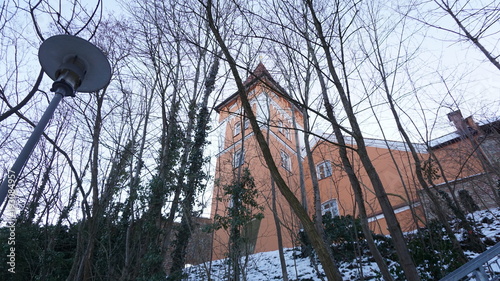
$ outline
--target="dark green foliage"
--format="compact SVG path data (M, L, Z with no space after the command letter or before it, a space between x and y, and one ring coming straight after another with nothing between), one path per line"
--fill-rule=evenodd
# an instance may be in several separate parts
M463 228L463 235L465 238L466 244L463 250L471 250L477 252L482 252L485 250L485 246L482 242L480 238L481 233L475 229L473 222L468 219L462 209L456 204L452 201L450 197L446 192L439 190L438 192L441 197L445 200L448 206L453 212L457 219L458 219L460 228Z
M408 246L412 254L414 260L417 266L423 273L424 276L422 276L424 280L438 280L455 269L461 266L459 255L454 249L452 243L448 237L442 225L437 221L431 221L427 226L427 228L421 228L415 233L408 236Z
M500 196L500 179L498 179L497 182L497 195Z
M298 257L303 258L308 257L313 253L313 249L310 241L306 233L302 228L299 232L298 237L300 244L300 255L298 255Z
M444 199L447 205L450 209L455 215L456 217L460 218L464 218L465 216L464 212L461 210L460 206L456 205L455 202L452 201L449 194L441 190L438 190L438 194L440 195L442 199Z
M469 190L460 190L458 193L460 201L465 210L469 213L472 213L479 210L479 208L468 191Z
M0 280L66 280L70 272L77 250L77 233L82 227L82 222L69 226L41 226L30 224L17 224L15 231L15 242L16 266L15 275L8 273L8 263L0 263ZM94 265L94 280L118 280L121 275L121 271L124 261L124 256L126 225L110 223L111 218L103 217L106 224L99 227L96 244L97 246L92 261ZM0 228L0 240L5 242L0 244L0 254L5 257L8 253L9 247L7 240L9 233L8 228ZM146 275L143 280L155 280Z
M183 270L185 263L185 259L187 248L191 234L192 224L190 215L184 215L182 219L179 227L177 227L177 231L175 236L174 249L172 253L172 265L170 273L167 279L168 281L180 280L184 277Z
M352 261L360 250L366 250L367 248L361 228L360 220L356 219L349 215L347 216L338 216L332 217L330 213L323 215L323 223L326 239L332 246L332 250L335 260Z
M94 263L96 280L116 280L120 278L121 274L121 270L124 263L124 254L126 235L126 231L127 225L122 223L114 223L115 219L110 215L104 217L98 230L97 237L97 246L94 258Z
M224 229L228 229L231 227L241 228L242 227L253 219L262 219L263 217L262 211L263 207L259 206L256 200L258 196L258 191L255 187L254 179L250 174L248 168L242 169L242 175L240 180L236 180L231 184L223 186L224 196L216 199L220 201L232 200L232 204L227 209L227 216L222 216L217 213L214 217L214 223L212 228L216 230L223 228Z
M345 261L349 262L356 258L357 256L370 253L362 231L360 219L352 217L351 215L333 217L329 214L325 214L323 217L323 223L325 236L327 240L331 245L332 250L335 260L340 261ZM382 255L390 260L397 260L391 238L383 235L373 234L373 237ZM307 257L311 249L311 245L304 232L300 230L299 235L299 241L301 244L301 253L300 257Z
M137 279L143 281L160 281L166 279L166 275L163 269L163 262L164 260L161 254L161 247L149 245L145 255L141 257L141 262L145 263L140 268L139 273ZM150 266L155 266L155 268L150 268Z
M177 231L172 254L172 264L168 280L180 280L183 276L183 270L185 265L186 251L191 237L193 226L192 218L196 216L193 211L196 197L205 190L208 176L203 169L203 165L209 161L203 154L204 149L207 144L207 132L209 128L208 123L210 115L206 105L208 96L213 90L215 80L218 70L219 60L216 58L207 79L204 100L196 118L196 125L193 143L190 149L187 165L187 172L185 176L182 170L177 184L180 185L184 198L181 205L181 209L182 217L180 226ZM194 119L196 111L196 100L193 99L189 109L190 118ZM181 176L186 178L185 184Z
M229 248L228 259L231 269L231 280L239 280L240 271L239 258L243 255L249 254L246 250L249 248L244 246L252 242L247 240L245 236L245 227L250 224L254 220L261 220L263 217L263 207L258 205L257 199L258 193L253 179L248 168L244 168L241 172L241 176L235 179L231 184L223 186L224 197L216 199L220 201L227 200L231 200L231 203L227 209L227 215L223 216L218 214L214 215L214 222L211 228L213 230L224 229L229 231Z
M139 266L137 278L140 280L165 280L166 274L163 264L168 246L164 244L164 239L168 239L166 232L171 230L164 228L165 220L162 210L169 196L178 196L182 187L182 176L178 175L185 171L179 171L178 166L181 161L183 145L187 141L179 121L178 123L179 101L173 104L169 115L168 122L163 129L163 134L161 137L161 147L159 153L157 172L153 177L149 185L149 190L145 190L145 198L147 198L147 203L148 209L142 217L143 221L142 225L142 238L144 243L140 248L140 252L135 267ZM170 212L175 213L178 209L177 201L172 203ZM172 222L174 217L169 217Z
M462 265L460 262L460 254L456 251L443 226L438 220L428 222L427 228L419 228L416 232L406 235L409 250L416 265L421 275L421 280L438 280ZM388 260L397 261L397 257L389 237L381 235L373 235L381 254ZM390 269L392 275L397 276L396 280L405 280L402 268L396 263ZM463 246L470 242L464 234Z
M328 240L332 243L354 242L364 238L361 227L360 218L354 218L350 215L344 216L338 216L332 217L330 213L323 215L323 223L325 230L325 234Z
M135 279L140 280L165 280L166 275L163 264L164 258L164 253L162 252L162 248L157 237L161 237L164 233L163 229L158 226L165 220L161 217L156 221L151 218L142 220L137 226L137 231L141 233L136 233L142 241L133 241L133 243L141 243L138 247L139 251L137 259L133 266L138 268L133 269L136 272Z
M101 200L101 204L108 207L108 204L116 193L125 188L127 188L130 178L130 174L128 170L133 159L134 154L136 149L133 141L129 140L125 146L118 153L115 158L111 166L111 169L106 180L105 189L104 187L105 193Z
M421 162L421 169L424 176L428 181L431 185L434 180L440 179L438 178L442 177L440 175L439 169L435 163L435 160L430 158L430 159Z
M76 241L77 225L71 227L63 226L59 228L52 226L46 226L40 227L32 225L19 224L15 226L15 245L8 245L7 241L10 233L9 229L4 227L0 229L0 253L2 257L6 257L9 253L10 247L15 247L15 274L8 273L9 265L5 262L0 263L0 280L65 280L68 275L71 268L76 247ZM47 245L55 236L58 240L53 250L47 251ZM1 260L5 261L5 258Z
M458 253L456 253L451 242L443 228L437 221L429 223L428 228L423 228L414 233L407 236L408 246L416 265L422 273L422 280L437 280L460 266ZM330 217L332 215L324 215L323 220L326 238L332 243L332 249L334 257L337 261L343 261L350 262L360 255L365 255L370 253L361 230L360 220L349 216ZM397 261L398 259L391 238L387 236L376 234L372 234L378 249L384 258L389 261ZM405 280L404 273L401 268L396 262L390 268L391 273L395 278L395 280Z

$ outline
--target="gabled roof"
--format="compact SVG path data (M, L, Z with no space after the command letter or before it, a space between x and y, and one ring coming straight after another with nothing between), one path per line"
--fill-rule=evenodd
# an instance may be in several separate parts
M273 78L269 72L264 65L260 62L253 72L250 74L244 82L245 89L247 90L260 81L264 83L273 90L283 96L290 101L294 101L286 92ZM233 100L237 98L239 92L236 92L230 96L213 108L219 113L221 109Z

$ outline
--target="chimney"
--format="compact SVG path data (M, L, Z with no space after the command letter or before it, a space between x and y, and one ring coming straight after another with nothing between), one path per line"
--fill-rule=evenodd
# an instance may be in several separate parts
M454 125L459 133L465 133L467 129L467 125L462 115L460 110L457 110L453 112L447 114L448 118Z
M474 120L472 116L470 116L465 119L465 121L467 126L470 132L475 135L476 134L478 134L478 137L484 137L484 133L477 123Z
M475 121L474 121L472 116L468 116L470 117L465 118L465 123L466 121L467 126L477 131L479 131L479 127Z

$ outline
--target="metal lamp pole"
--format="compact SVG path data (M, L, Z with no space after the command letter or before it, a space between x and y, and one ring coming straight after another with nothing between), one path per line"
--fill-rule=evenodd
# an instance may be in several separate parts
M19 176L33 151L62 98L68 96L74 96L77 89L81 92L92 92L100 90L109 83L111 76L111 69L108 61L105 55L95 46L89 42L78 37L67 35L56 35L44 41L40 47L38 56L43 69L46 74L55 81L52 86L51 91L55 92L54 96L33 132L23 148L17 159L0 185L0 207L6 198L15 196L15 189Z
M55 94L40 120L36 126L30 137L24 146L22 150L17 159L10 170L8 170L6 178L3 181L0 187L0 205L3 203L6 197L9 190L11 190L11 194L13 192L19 176L22 170L34 149L43 133L45 128L52 117L58 105L64 96L69 95L65 91L66 87L59 87L55 89Z

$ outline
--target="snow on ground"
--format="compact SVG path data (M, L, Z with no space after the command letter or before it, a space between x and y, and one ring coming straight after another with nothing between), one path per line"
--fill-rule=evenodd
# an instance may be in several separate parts
M282 273L278 255L278 251L259 253L249 256L246 276L247 274L247 280L282 280ZM315 280L320 280L316 275L309 259L299 258L293 258L294 254L300 254L300 251L295 251L292 249L284 249L288 275L290 280L306 279ZM227 268L226 260L216 260L212 264L211 276L212 280L226 280L225 276ZM188 280L207 280L207 265L199 265L188 268L189 276ZM322 271L321 264L317 267Z
M259 253L249 256L246 262L247 266L243 266L246 270L247 281L282 280L282 272L279 259L278 251L269 252ZM285 256L289 280L318 281L322 280L318 275L318 271L322 273L321 263L316 265L317 271L312 263L310 258L301 258L296 256L301 252L296 249L284 249ZM338 267L345 280L359 280L362 274L366 280L381 280L376 263L367 259L367 257L363 257L362 260L354 260L348 263L344 262ZM218 281L227 280L226 276L228 267L226 260L219 260L190 267L185 270L188 276L185 280L208 280L208 273L209 271L211 280ZM496 209L479 211L470 216L478 225L486 239L489 238L495 242L500 241L500 209ZM468 251L466 253L471 259L479 254ZM396 264L391 264L391 269ZM461 235L457 234L459 240ZM243 259L241 263L246 263Z

